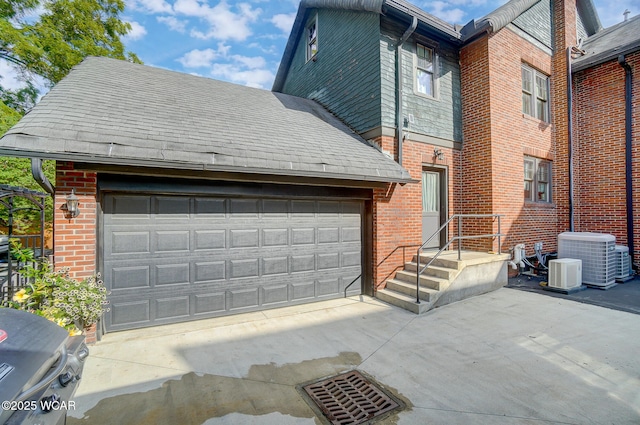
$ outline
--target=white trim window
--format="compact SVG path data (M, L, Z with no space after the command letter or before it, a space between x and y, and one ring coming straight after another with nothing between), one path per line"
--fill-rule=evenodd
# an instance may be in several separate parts
M415 88L416 92L428 96L435 97L435 54L433 49L424 46L420 44L416 44L416 64L415 77L416 75Z
M551 162L543 159L525 156L524 161L524 197L526 201L550 203L551 201Z
M318 50L318 39L317 18L317 14L309 23L306 28L306 61L314 60L317 54Z
M549 121L549 77L534 69L524 64L522 66L522 110L524 114L532 116L548 123Z

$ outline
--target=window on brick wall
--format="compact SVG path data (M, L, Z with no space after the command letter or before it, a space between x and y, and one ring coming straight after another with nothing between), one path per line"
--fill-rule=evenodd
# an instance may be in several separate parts
M306 55L306 61L312 60L316 57L318 50L318 41L317 18L317 14L309 23L306 28L306 38L307 42Z
M549 122L549 106L548 102L549 94L549 77L530 67L523 64L522 67L522 109L523 113L537 118L545 122Z
M551 202L551 162L537 158L524 156L524 197L526 201L539 202L543 202L547 203Z
M434 50L419 44L416 45L416 50L415 85L416 92L422 94L435 97L435 57Z

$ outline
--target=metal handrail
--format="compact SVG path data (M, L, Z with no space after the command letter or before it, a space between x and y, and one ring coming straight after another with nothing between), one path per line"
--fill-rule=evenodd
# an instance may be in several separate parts
M506 235L501 234L501 218L505 215L497 214L454 214L418 248L416 260L417 264L416 269L417 273L416 282L416 303L420 305L420 276L452 242L467 239L477 239L491 237L498 237L498 253L501 254L501 237ZM456 218L458 221L458 235L451 238L426 264L421 270L420 267L420 254L424 249L425 245L429 242L445 228L449 225L451 221ZM488 218L490 217L498 219L498 232L494 234L472 235L463 236L461 222L463 218ZM458 253L458 261L461 261L461 245L459 241L457 245Z

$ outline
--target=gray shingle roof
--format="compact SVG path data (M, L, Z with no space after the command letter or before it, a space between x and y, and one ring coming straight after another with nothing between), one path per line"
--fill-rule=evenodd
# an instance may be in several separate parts
M296 97L112 59L91 57L75 67L67 77L60 82L15 126L0 141L0 154L38 157L91 163L148 166L166 168L313 177L379 182L403 182L411 180L407 171L356 134L314 101Z
M584 55L574 60L572 67L573 72L583 70L592 66L615 59L622 54L628 54L640 50L640 14L625 21L612 26L603 30L586 40L582 47L585 53Z

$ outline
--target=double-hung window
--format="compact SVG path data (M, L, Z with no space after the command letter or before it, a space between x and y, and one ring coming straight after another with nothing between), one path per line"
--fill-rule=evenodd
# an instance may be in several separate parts
M524 64L522 66L522 109L523 113L534 117L549 123L549 104L548 100L549 94L549 77Z
M434 96L434 90L435 76L434 72L435 66L435 57L433 49L417 44L416 47L416 60L417 58L416 67L416 91L419 93L430 96Z
M307 44L306 53L306 60L308 61L314 59L318 51L318 42L317 19L317 14L309 23L306 28L306 40Z
M526 201L551 203L551 162L537 158L525 156L524 161L524 197Z

